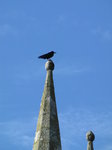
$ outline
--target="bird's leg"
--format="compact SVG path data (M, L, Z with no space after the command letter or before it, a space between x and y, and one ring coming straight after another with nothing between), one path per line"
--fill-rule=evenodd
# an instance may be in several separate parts
M53 61L49 58L48 60L51 61Z

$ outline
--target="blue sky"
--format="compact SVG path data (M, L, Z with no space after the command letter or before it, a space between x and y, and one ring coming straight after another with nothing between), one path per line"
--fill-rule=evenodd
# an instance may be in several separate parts
M45 61L36 59L39 55L47 52L53 50L57 52L53 59L55 64L54 77L55 90L57 105L60 126L61 138L63 150L72 150L76 149L79 150L86 149L87 145L87 142L85 137L88 130L92 130L95 134L96 138L94 142L94 148L100 150L112 150L112 89L112 10L112 0L96 0L92 1L88 0L41 0L35 0L31 1L27 0L21 0L17 1L13 0L0 1L0 78L0 149L5 150L9 149L10 150L16 149L17 150L31 150L33 145L33 141L35 133L40 105L46 75L45 66Z

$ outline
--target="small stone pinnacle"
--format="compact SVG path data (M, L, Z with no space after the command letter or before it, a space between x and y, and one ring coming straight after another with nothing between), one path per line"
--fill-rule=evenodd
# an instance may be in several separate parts
M54 70L54 64L52 60L48 60L45 65L45 69L48 71L49 70Z
M86 139L89 141L93 142L95 138L95 136L92 131L88 131L86 135Z

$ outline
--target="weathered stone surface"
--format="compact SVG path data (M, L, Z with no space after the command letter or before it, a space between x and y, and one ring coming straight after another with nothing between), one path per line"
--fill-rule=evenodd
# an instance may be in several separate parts
M52 60L48 60L45 65L45 69L48 70L54 70L54 64Z
M45 83L44 90L41 103L39 117L38 116L38 121L37 128L34 141L33 150L61 150L61 144L60 135L58 119L57 112L55 97L54 89L53 78L52 71L54 68L54 64L50 59L46 64L46 68L47 72L46 79Z
M93 142L95 138L95 136L92 131L88 131L86 135L86 139L88 140L87 150L94 150L93 146Z

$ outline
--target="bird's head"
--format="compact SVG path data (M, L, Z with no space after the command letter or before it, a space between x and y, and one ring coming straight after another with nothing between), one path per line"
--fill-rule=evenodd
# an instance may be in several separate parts
M53 51L52 51L53 54L57 53Z

